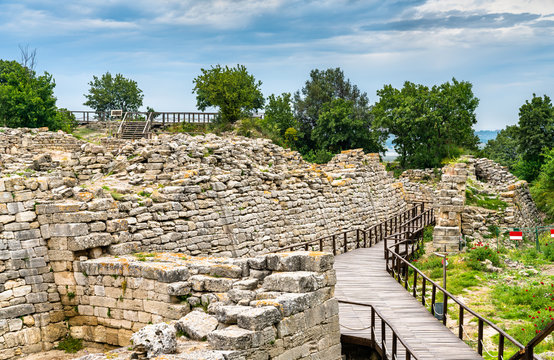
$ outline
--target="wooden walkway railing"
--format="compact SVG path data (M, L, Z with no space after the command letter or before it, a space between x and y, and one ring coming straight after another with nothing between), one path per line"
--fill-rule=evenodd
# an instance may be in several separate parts
M391 355L391 359L398 359L398 342L403 346L406 360L418 359L413 349L398 336L399 331L392 325L388 322L381 312L371 305L362 303L342 300L338 300L339 303L361 306L368 307L371 309L370 324L370 330L371 336L370 340L372 344L371 347L374 349L381 349L380 354L382 358L387 359L389 352ZM386 338L388 338L387 333L387 327L391 330L391 342L390 349L387 348ZM376 321L380 321L380 337L376 336L377 329L376 325Z
M129 118L134 118L141 117L145 119L150 115L152 124L155 124L163 126L182 123L205 124L213 122L216 118L218 113L198 112L135 112L126 112L122 115L126 115ZM82 110L84 111L68 111L76 116L76 121L82 124L92 123L100 121L106 121L117 120L110 116L110 112L99 112Z
M408 229L417 226L421 226L426 222L434 221L433 209L424 211L424 204L418 204L401 213L378 223L366 229L360 229L348 230L335 234L304 242L294 244L279 248L274 252L291 251L302 249L307 251L311 250L328 251L336 255L358 248L368 248L381 241L391 234L395 233L397 229Z
M458 318L458 337L462 340L471 340L464 336L464 317L466 313L478 318L478 334L477 353L483 356L484 344L484 325L489 326L499 334L497 360L504 360L505 344L506 339L519 349L509 360L540 360L533 352L534 347L554 330L554 320L526 346L522 344L490 321L468 307L410 263L410 260L422 245L424 227L434 224L434 213L432 208L425 211L424 204L418 204L400 214L380 222L366 229L347 230L336 234L279 248L277 251L310 250L328 251L336 255L360 248L369 248L384 240L384 255L387 272L408 290L411 286L412 296L417 299L420 295L422 305L427 308L426 290L431 286L431 295L430 312L435 315L437 292L443 292L443 307L442 314L442 323L446 325L448 313L448 302L459 305ZM375 346L375 322L377 318L382 322L381 331L388 325L392 332L393 345L391 350L393 360L397 355L396 339L404 346L407 359L416 358L410 348L398 337L398 333L380 313L370 305L346 301L340 301L347 304L371 307L371 321L372 341ZM412 286L409 279L409 272L413 273ZM387 359L387 352L384 352L384 358ZM417 285L421 278L421 286ZM384 332L380 338L385 338Z
M428 277L421 271L409 262L419 247L419 241L414 240L414 233L404 232L391 235L385 238L389 245L385 247L386 270L401 284L408 290L411 287L413 297L417 299L420 295L422 306L428 307L426 296L428 286L431 286L431 295L430 312L435 316L436 310L437 291L443 293L442 313L437 315L442 318L442 322L446 326L448 314L448 303L458 304L458 337L462 340L471 340L464 336L464 317L467 313L478 319L477 353L483 356L484 344L484 326L487 325L499 334L497 359L504 360L505 340L509 341L520 350L509 359L523 359L528 360L541 359L533 355L533 349L536 344L554 330L554 321L548 325L538 341L526 347L493 323L468 307L453 295ZM420 292L418 292L418 278L421 278ZM413 279L410 286L410 272L413 272ZM423 235L416 234L418 238ZM423 230L419 228L418 232Z

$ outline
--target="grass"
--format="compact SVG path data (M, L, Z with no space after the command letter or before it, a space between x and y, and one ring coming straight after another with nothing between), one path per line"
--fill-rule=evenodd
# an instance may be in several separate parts
M67 353L75 353L82 349L83 349L82 339L75 339L69 335L59 342L55 349L64 351Z
M554 318L554 276L544 274L544 265L551 265L554 257L554 242L550 241L549 234L543 234L540 240L542 253L533 248L503 249L497 250L480 243L470 246L467 252L449 256L447 271L447 291L462 299L466 305L497 325L521 343L526 344ZM442 268L441 259L429 253L418 258L412 263L435 282L442 286ZM552 335L534 349L537 354L554 350L554 341ZM486 346L492 355L496 354L494 349L498 343L498 333L486 338ZM465 327L472 340L477 338L476 322L469 322L466 313ZM458 316L458 306L449 306L449 319L456 320ZM506 340L505 359L518 349ZM484 260L490 260L493 265L502 269L497 272L488 272ZM504 264L508 259L519 262L520 266L510 267ZM437 302L442 301L442 294L437 292ZM470 346L476 346L476 341L469 341ZM534 267L538 272L527 272ZM484 359L495 358L484 354ZM428 300L430 303L430 291L427 291ZM417 287L421 292L421 281Z
M467 186L466 191L466 205L472 205L492 210L505 210L508 206L508 204L497 197L493 195L485 193L479 193L476 188L470 187L472 186Z

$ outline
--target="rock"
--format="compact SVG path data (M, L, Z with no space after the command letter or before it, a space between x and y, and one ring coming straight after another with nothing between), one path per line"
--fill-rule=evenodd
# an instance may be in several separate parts
M275 324L281 320L282 316L280 311L276 308L272 306L266 306L253 309L249 311L244 311L238 314L237 319L237 325L242 328L257 331L261 330L267 327Z
M216 329L218 325L218 321L215 317L205 313L202 311L192 311L184 317L180 319L175 323L175 327L178 331L182 331L184 333L189 337L194 340L206 340L207 335L212 331Z
M133 351L140 353L146 353L147 357L149 358L163 354L170 354L175 352L177 348L176 333L175 327L164 323L158 323L160 324L147 325L131 336L131 342L133 345Z

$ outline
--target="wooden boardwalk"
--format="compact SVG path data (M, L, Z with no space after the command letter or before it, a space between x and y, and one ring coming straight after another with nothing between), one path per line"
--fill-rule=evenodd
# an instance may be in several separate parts
M358 249L339 255L335 257L335 267L337 275L337 284L335 290L335 297L340 300L369 304L375 307L398 332L398 337L404 341L413 351L417 359L459 360L472 359L484 359L473 350L436 319L404 288L385 270L383 241L371 247ZM339 317L341 325L341 334L344 338L359 344L370 343L371 335L369 327L371 308L362 306L339 303ZM398 341L398 359L405 359L405 351L402 345ZM391 331L387 328L387 352L390 353L392 341L391 336ZM376 319L377 345L380 349L380 321Z

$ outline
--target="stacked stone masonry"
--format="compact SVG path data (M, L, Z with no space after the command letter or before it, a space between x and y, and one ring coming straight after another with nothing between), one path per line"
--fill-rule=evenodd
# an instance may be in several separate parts
M86 274L76 288L79 314L70 320L72 335L90 341L103 342L127 347L110 354L97 354L93 359L127 359L144 353L150 357L176 353L172 359L196 359L200 358L233 359L341 359L340 334L338 319L338 303L333 297L336 279L331 254L315 252L293 252L238 259L209 257L197 258L175 253L146 254L84 261L80 267ZM164 332L169 339L163 340L155 333ZM132 348L127 348L132 337Z
M171 320L158 309L130 325L110 326L114 319L106 316L108 307L112 316L122 316L121 309L98 305L94 301L114 301L93 299L92 304L83 302L90 294L90 288L82 284L88 281L82 267L87 261L111 255L118 256L139 252L168 252L202 256L253 257L293 243L315 239L341 230L369 226L407 208L399 184L387 175L377 156L356 150L337 155L328 165L320 166L305 163L297 153L285 150L266 140L231 137L177 135L124 143L113 148L79 141L66 134L24 129L0 129L0 300L0 359L7 359L19 354L47 350L66 333L68 322L74 335L115 344L150 321ZM169 301L168 306L179 308L166 293L154 296ZM96 317L98 326L84 324ZM189 310L186 305L176 313L182 314ZM124 281L111 278L115 284Z
M436 201L434 206L436 210L436 224L433 235L433 247L438 248L442 251L450 252L459 250L461 230L461 217L464 210L466 181L467 181L467 164L463 163L457 163L445 167L438 187Z

